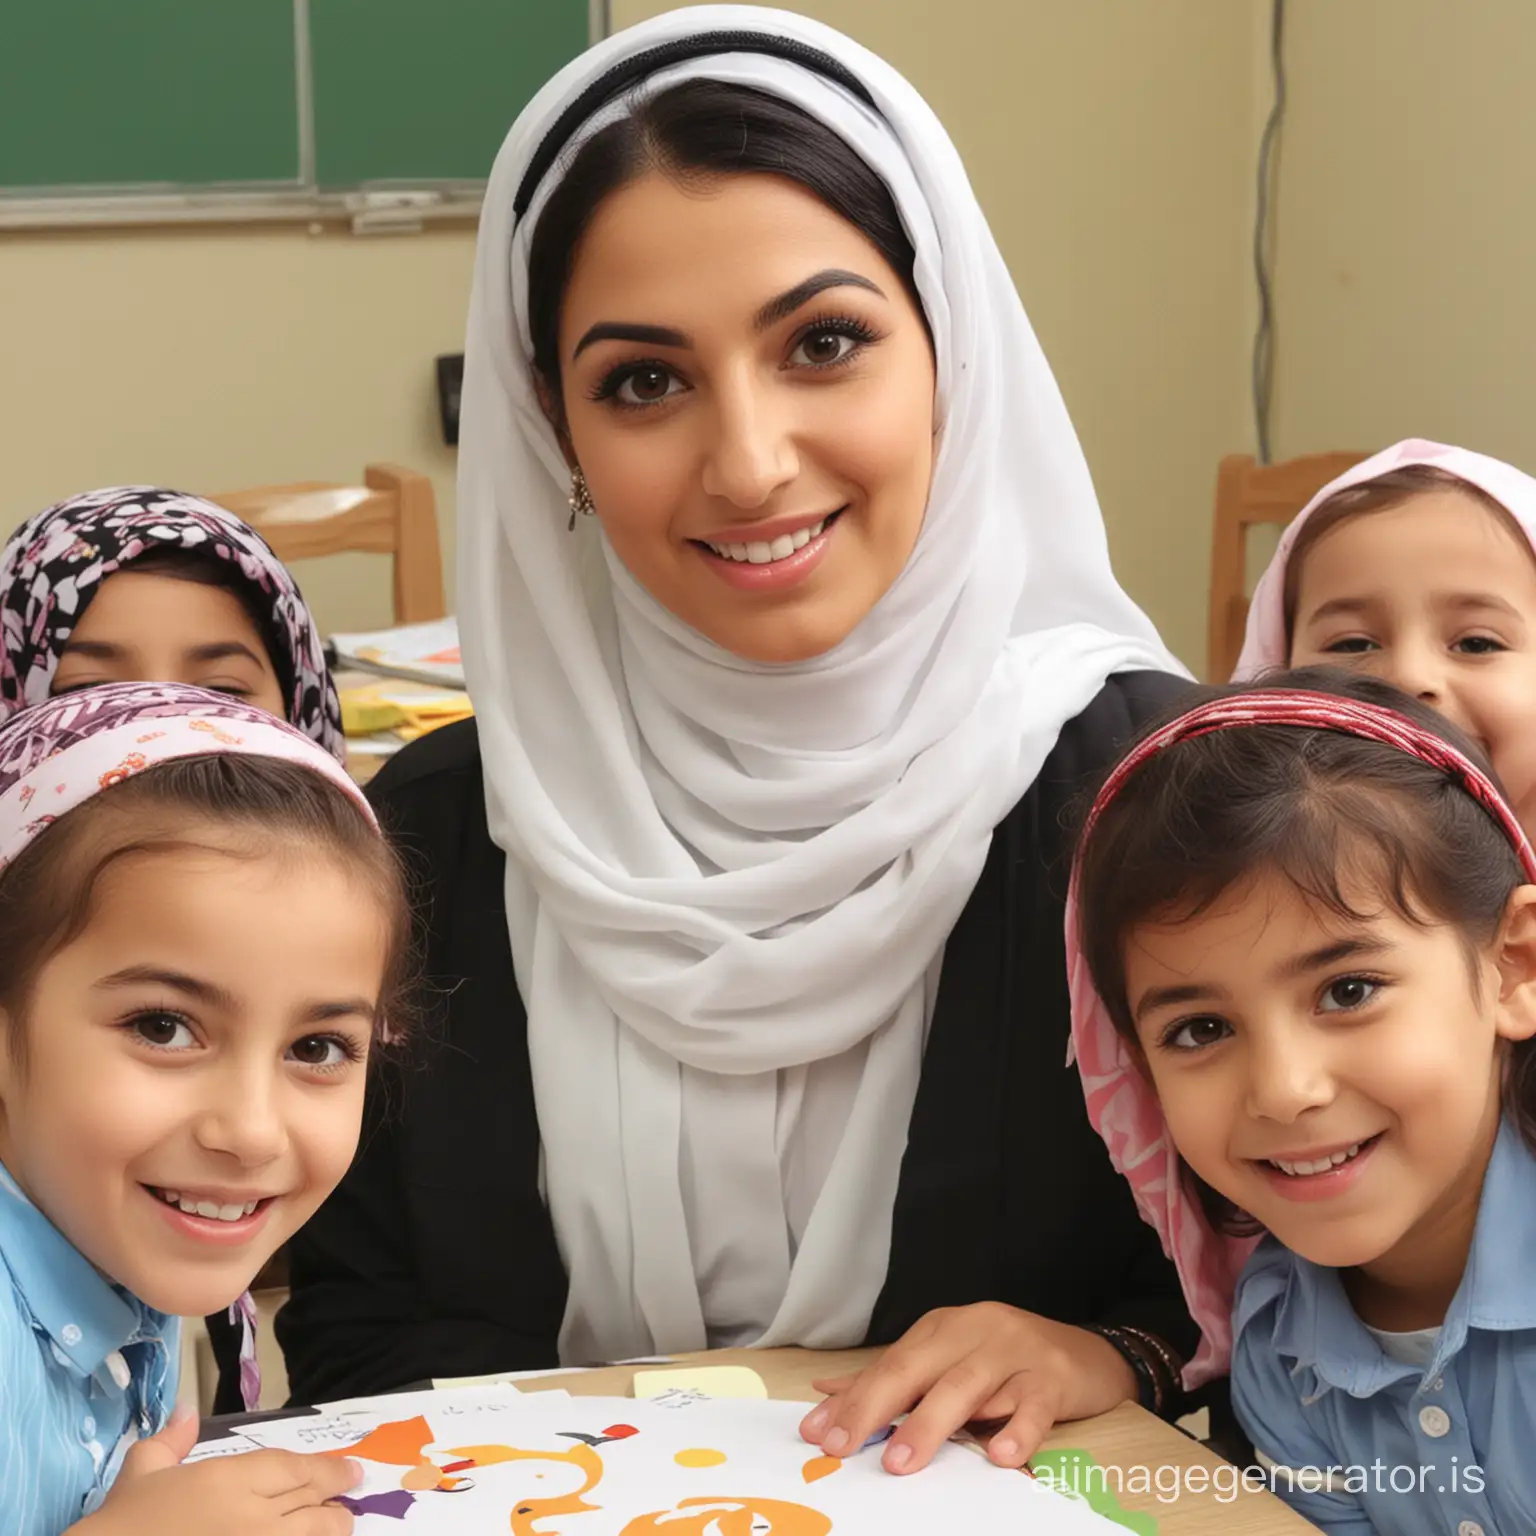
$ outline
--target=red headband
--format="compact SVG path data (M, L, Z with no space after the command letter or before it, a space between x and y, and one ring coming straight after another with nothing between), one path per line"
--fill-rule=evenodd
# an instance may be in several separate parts
M1193 708L1142 741L1117 766L1102 787L1085 822L1080 847L1085 845L1098 819L1129 779L1147 760L1176 743L1222 730L1268 725L1325 729L1387 744L1446 773L1494 819L1514 847L1527 878L1536 883L1536 855L1521 826L1494 783L1478 767L1445 740L1390 709L1325 693L1275 688L1224 697Z

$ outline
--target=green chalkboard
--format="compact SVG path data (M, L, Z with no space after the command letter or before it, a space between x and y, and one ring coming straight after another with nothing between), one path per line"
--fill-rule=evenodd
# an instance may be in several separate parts
M324 188L377 180L484 179L511 122L546 80L588 45L588 0L309 0L318 183Z
M589 43L589 0L0 0L0 197L218 188L328 192L369 184L483 181L508 126L545 80Z
M0 0L0 186L19 189L233 182L298 182L300 171L293 0Z

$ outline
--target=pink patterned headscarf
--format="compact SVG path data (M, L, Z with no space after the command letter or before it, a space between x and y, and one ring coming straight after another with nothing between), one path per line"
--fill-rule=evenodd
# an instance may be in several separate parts
M224 695L177 683L129 682L103 685L47 699L0 724L0 870L43 830L90 797L158 763L177 758L227 753L278 758L304 765L341 787L373 822L368 802L334 757L317 742L263 710Z
M176 683L129 682L103 685L43 700L0 724L0 872L50 825L95 795L167 760L227 753L280 759L307 767L342 789L376 827L369 803L325 745L260 709L224 695ZM248 1410L259 1404L260 1376L256 1350L256 1309L248 1292L230 1307L230 1321L241 1330L240 1371L242 1397Z
M1297 537L1312 513L1336 494L1408 466L1431 465L1476 486L1501 504L1517 520L1536 550L1536 479L1504 462L1465 449L1421 439L1409 439L1393 445L1356 466L1326 485L1287 527L1273 557L1255 589L1249 609L1244 644L1232 681L1246 681L1269 669L1288 665L1288 641L1285 633L1284 594L1286 568Z
M1214 1231L1185 1186L1180 1162L1156 1098L1093 984L1079 938L1078 879L1075 867L1066 908L1066 943L1071 1000L1072 1046L1082 1079L1090 1121L1104 1139L1114 1166L1127 1178L1144 1219L1155 1228L1178 1271L1186 1301L1202 1335L1198 1351L1185 1368L1184 1382L1191 1389L1228 1370L1231 1347L1231 1307L1237 1278L1257 1239L1236 1239ZM1178 743L1216 731L1275 725L1336 731L1387 744L1441 769L1490 814L1507 836L1531 881L1536 882L1536 856L1521 826L1488 776L1447 742L1391 710L1327 693L1273 688L1222 698L1194 707L1138 744L1119 764L1103 786L1086 821L1079 847L1086 845L1102 813L1147 760Z

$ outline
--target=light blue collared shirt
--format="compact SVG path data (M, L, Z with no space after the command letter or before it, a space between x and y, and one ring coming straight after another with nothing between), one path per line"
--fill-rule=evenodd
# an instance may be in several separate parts
M1293 1486L1278 1473L1271 1486L1303 1516L1334 1536L1529 1536L1536 1531L1536 1159L1507 1119L1500 1128L1485 1179L1468 1263L1427 1368L1390 1359L1352 1310L1337 1270L1312 1265L1267 1238L1251 1258L1239 1283L1234 1317L1233 1402L1239 1420L1262 1456L1299 1474Z
M127 1451L140 1436L161 1429L176 1398L179 1322L151 1309L105 1279L26 1196L0 1166L0 1536L55 1536L99 1507Z

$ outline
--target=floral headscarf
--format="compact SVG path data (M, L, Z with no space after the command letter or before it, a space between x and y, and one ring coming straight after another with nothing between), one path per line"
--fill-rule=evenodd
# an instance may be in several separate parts
M229 562L249 591L253 608L265 617L262 636L286 696L288 721L343 763L346 759L339 704L312 616L290 573L255 530L229 511L201 498L151 486L104 488L70 498L36 515L15 532L0 555L0 715L47 700L62 649L102 582L144 555L179 550Z
M0 871L49 826L88 799L150 767L171 759L227 753L278 758L304 765L342 788L375 826L376 820L362 793L331 754L317 742L258 707L213 692L176 683L128 682L107 684L43 701L0 724ZM247 1410L258 1406L261 1385L256 1348L256 1309L248 1292L229 1308L229 1326L238 1332L240 1393ZM14 611L6 609L7 636Z

